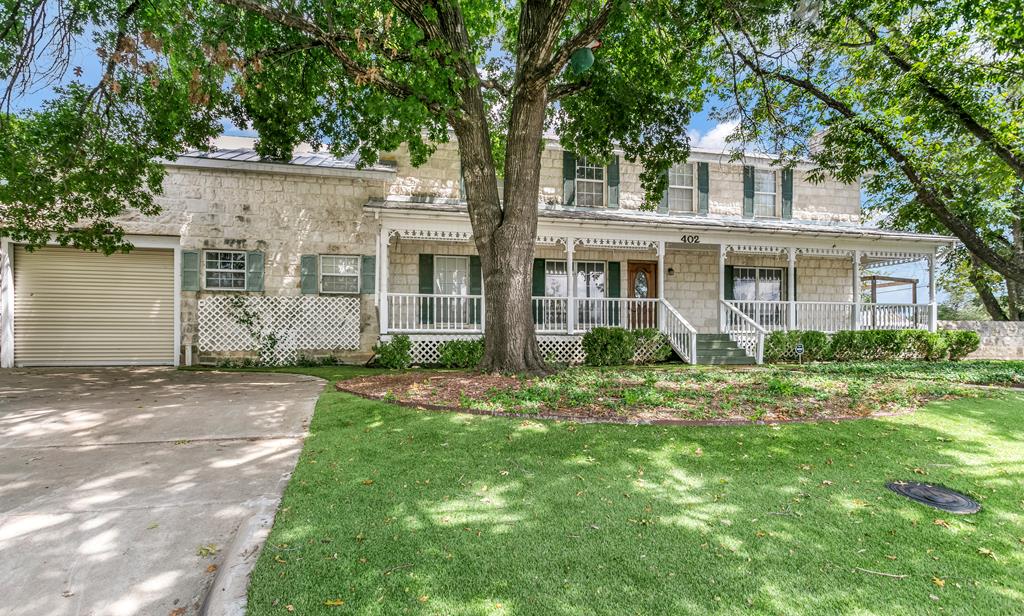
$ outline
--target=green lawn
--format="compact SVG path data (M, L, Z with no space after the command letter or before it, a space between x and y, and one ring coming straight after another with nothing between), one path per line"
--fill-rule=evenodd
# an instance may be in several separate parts
M1024 597L1024 391L935 403L916 413L895 418L834 423L706 428L568 424L416 411L329 390L320 399L306 445L252 579L249 594L249 614L465 614L900 613L1020 614ZM983 512L970 517L954 517L904 500L883 487L886 480L899 478L944 483L980 498ZM335 380L366 371L334 367L298 370Z

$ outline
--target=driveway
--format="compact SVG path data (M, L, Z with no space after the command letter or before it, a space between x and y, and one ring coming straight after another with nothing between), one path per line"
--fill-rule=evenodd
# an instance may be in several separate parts
M0 615L184 615L196 613L215 580L221 594L232 577L219 570L228 557L236 573L251 566L259 535L251 532L267 525L299 453L316 398L323 389L323 380L285 374L193 372L151 368L101 368L97 369L18 369L0 371Z

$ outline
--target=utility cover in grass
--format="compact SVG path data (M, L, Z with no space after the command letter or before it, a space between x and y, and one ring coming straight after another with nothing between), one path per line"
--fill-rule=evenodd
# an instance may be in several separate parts
M945 486L915 482L895 481L886 484L889 489L914 501L954 514L972 514L978 512L981 508L979 503L968 497Z

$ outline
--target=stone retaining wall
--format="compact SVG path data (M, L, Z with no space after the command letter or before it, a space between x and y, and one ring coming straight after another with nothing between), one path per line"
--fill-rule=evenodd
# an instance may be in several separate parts
M938 321L938 329L974 330L978 332L981 338L981 343L979 349L967 357L970 359L1011 359L1024 360L1024 321L1012 321L1008 322L992 321Z

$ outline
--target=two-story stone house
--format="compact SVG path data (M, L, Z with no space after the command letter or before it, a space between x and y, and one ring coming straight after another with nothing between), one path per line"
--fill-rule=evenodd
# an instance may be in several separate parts
M256 353L282 361L327 352L353 359L368 357L378 340L405 333L413 339L416 359L430 363L444 339L480 336L486 326L480 269L461 192L457 143L442 144L427 164L414 169L400 150L367 169L317 153L298 153L290 163L259 161L246 138L223 138L212 153L190 153L170 162L158 217L126 216L124 223L136 250L110 257L54 246L32 252L0 239L0 359L4 365L133 364L181 364ZM544 152L534 273L534 316L542 350L555 360L580 361L580 336L594 326L656 327L668 334L680 358L694 362L707 349L723 347L724 356L759 358L764 333L778 329L935 328L935 255L951 238L877 230L860 225L860 188L833 180L811 184L806 166L782 171L756 155L734 163L721 154L697 151L669 173L669 187L656 210L644 210L639 167L618 157L609 165L596 165L550 141ZM860 273L867 267L922 260L931 263L930 294L922 304L870 304L862 300Z

